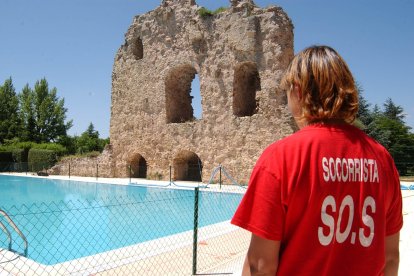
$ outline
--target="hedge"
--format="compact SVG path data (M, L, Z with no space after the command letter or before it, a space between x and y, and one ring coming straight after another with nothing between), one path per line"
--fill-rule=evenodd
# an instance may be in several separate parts
M13 156L11 151L0 151L0 163L13 162Z
M41 144L34 144L32 147L32 149L38 149L54 151L55 152L57 156L62 156L66 154L67 152L67 148L59 144L51 143L43 143Z
M0 151L0 172L4 172L12 170L11 169L11 165L13 161L12 152L8 151Z
M12 154L13 162L17 163L21 163L29 161L28 160L28 149L13 149L11 150Z
M29 169L34 172L49 168L54 165L57 161L57 154L56 152L52 150L42 149L37 149L31 148L28 154Z

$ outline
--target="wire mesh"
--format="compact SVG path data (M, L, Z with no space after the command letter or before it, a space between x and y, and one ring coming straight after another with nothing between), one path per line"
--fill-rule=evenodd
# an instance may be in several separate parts
M195 196L194 189L171 189L147 187L133 187L140 190L138 195L120 195L115 192L108 192L102 197L102 193L98 193L101 197L80 199L69 195L63 200L55 202L47 201L24 205L0 206L10 217L25 235L28 241L28 255L24 256L24 243L12 229L12 248L8 249L8 237L0 230L0 275L191 275L194 270L193 264L194 252L193 244L194 222L194 208ZM227 266L232 261L245 253L247 246L245 233L230 225L229 220L238 204L244 189L237 190L225 189L220 190L211 187L200 190L199 204L198 241L196 245L197 259L196 273L212 271L228 272L239 268ZM0 222L9 227L1 215Z
M211 178L213 184L200 187L197 216L198 222L196 252L194 257L193 239L195 214L194 210L195 194L193 188L177 189L182 187L170 183L167 188L127 185L128 188L140 190L138 194L133 193L128 189L121 192L112 185L104 192L99 190L100 183L92 186L97 188L85 198L72 194L63 196L51 189L46 192L64 200L50 200L34 189L20 187L20 193L35 194L43 200L39 203L20 204L16 197L13 204L5 205L4 200L0 200L0 209L4 210L27 238L28 242L28 255L24 256L25 247L24 240L11 227L6 219L0 215L0 275L179 275L190 275L194 272L205 275L235 275L241 268L251 235L247 232L232 226L229 222L245 191L245 187L234 185L220 185L218 174ZM414 191L412 182L402 183L404 223L400 238L400 275L411 275L411 262L414 250ZM76 190L86 189L82 183L70 181L65 188L76 186ZM5 194L7 187L1 186L1 194ZM37 186L43 186L46 182L39 182ZM196 268L192 265L196 256ZM46 177L40 180L47 181Z
M221 189L213 192L206 189L202 189L200 194L199 219L200 226L210 225L210 227L200 228L198 232L198 251L197 272L205 274L231 274L239 270L242 266L249 243L250 239L250 233L235 226L230 225L228 221L210 224L216 217L227 218L232 216L240 202L245 190L244 188L235 186L227 186L223 185Z

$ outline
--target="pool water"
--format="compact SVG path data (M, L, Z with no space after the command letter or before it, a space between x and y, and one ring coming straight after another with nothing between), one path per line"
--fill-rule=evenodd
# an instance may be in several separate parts
M26 237L28 241L28 257L40 263L50 265L83 257L179 233L193 229L194 217L194 190L172 189L125 185L115 185L51 179L0 175L0 208L6 211ZM229 220L233 214L241 199L242 194L222 193L200 191L199 198L199 227ZM13 232L13 250L23 252L23 241ZM0 247L7 249L8 243L7 236L0 230ZM4 219L0 217L0 222L7 225Z

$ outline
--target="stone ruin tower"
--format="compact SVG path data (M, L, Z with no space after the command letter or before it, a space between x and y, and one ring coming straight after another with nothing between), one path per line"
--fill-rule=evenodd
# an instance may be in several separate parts
M112 77L112 99L110 132L111 146L110 175L114 177L128 177L130 164L133 177L168 180L171 166L173 180L208 181L214 168L220 164L239 182L246 183L259 154L271 143L293 132L295 127L287 109L285 94L279 88L280 77L293 56L293 26L286 13L279 7L258 8L252 0L231 0L229 8L216 14L198 12L202 8L193 0L164 0L157 9L135 17L125 36L125 41L116 54ZM191 85L196 73L199 77L202 102L202 118L195 120L191 95Z

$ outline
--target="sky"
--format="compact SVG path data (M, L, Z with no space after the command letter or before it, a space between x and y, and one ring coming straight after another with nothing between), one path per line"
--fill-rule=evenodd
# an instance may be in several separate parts
M114 58L118 49L124 42L124 36L135 15L143 14L159 6L163 0L0 0L0 84L10 77L18 94L26 84L33 88L36 81L46 77L50 88L57 87L57 97L65 99L67 120L73 120L73 126L69 131L69 135L79 135L87 129L88 125L92 122L102 138L109 137L111 97L111 77ZM395 104L402 106L406 114L406 123L414 129L414 57L413 53L414 41L414 0L395 0L391 1L375 0L255 0L256 6L265 7L272 5L281 6L292 20L294 27L294 45L295 53L310 45L329 45L336 49L347 62L355 78L362 87L365 99L371 104L382 106L387 98L391 98ZM221 6L228 7L230 0L196 0L197 4L213 10ZM195 110L195 114L199 114L200 110Z

